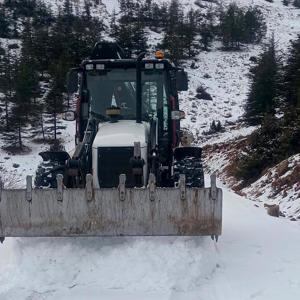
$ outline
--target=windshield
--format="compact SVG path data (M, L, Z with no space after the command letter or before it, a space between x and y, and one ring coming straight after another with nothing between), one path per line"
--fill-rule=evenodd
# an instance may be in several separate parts
M106 119L106 109L112 106L120 107L121 111L121 118L124 119L132 120L136 118L136 69L111 69L113 70L97 71L91 71L87 73L87 86L90 96L91 111L93 114L101 119ZM158 110L164 107L164 114L167 115L167 105L165 85L165 71L161 70L149 70L142 72L142 116L143 120L148 120L152 118L156 119Z

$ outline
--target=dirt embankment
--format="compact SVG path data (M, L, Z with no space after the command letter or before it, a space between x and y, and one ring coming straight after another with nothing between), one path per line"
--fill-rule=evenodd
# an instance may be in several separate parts
M259 179L250 184L238 180L235 176L235 172L241 155L246 149L248 142L246 137L240 137L230 141L205 146L203 152L207 170L211 172L217 172L219 178L230 187L238 194L249 198L249 199L263 203L267 205L279 205L282 214L293 221L300 220L300 154L296 154L274 166L263 171Z

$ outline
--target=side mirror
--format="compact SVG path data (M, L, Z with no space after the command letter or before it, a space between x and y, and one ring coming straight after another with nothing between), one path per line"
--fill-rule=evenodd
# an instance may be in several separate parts
M177 111L172 111L171 114L171 119L174 120L180 120L185 119L185 112L180 110L175 110Z
M177 86L177 90L180 91L188 91L188 77L187 73L183 70L178 70L177 73L176 78Z
M75 121L76 117L76 113L73 111L66 111L64 114L63 119L66 121Z
M78 91L78 83L79 85L78 75L79 69L77 68L73 69L70 69L70 70L67 75L67 90L69 94L72 94Z

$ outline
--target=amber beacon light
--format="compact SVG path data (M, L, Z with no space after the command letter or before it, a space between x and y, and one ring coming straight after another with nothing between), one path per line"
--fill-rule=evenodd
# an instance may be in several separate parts
M158 59L164 59L165 56L163 51L159 50L158 49L155 53L155 58Z

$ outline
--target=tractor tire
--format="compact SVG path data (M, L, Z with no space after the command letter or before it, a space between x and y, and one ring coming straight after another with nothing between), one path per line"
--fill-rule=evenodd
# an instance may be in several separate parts
M58 170L54 170L55 168L59 166L59 164L55 162L49 161L45 161L41 162L36 171L35 180L34 179L34 184L36 188L57 188L57 184L56 177L59 174L64 174L63 171Z
M201 160L201 159L194 157L187 156L180 160L176 160L173 164L173 179L175 184L178 183L180 174L184 174L186 177L186 186L190 188L196 187L197 188L204 188L204 175L203 166Z

